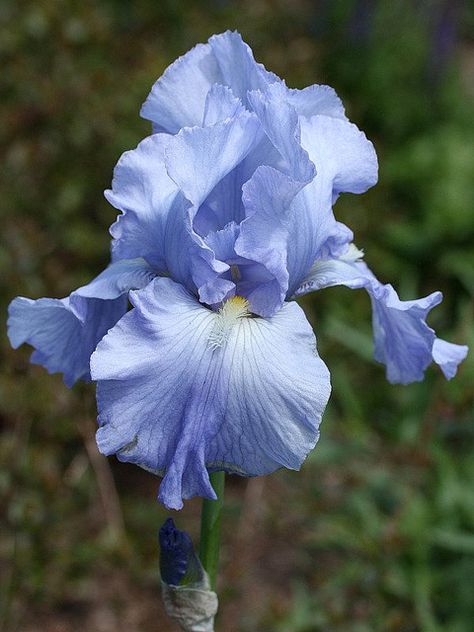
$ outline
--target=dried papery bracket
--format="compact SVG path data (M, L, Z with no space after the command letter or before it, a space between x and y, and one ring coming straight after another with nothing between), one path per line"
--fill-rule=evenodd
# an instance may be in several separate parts
M218 609L218 599L216 593L209 588L209 583L206 575L204 581L194 586L174 586L161 582L162 594L163 602L168 616L178 623L184 632L214 632L214 618Z

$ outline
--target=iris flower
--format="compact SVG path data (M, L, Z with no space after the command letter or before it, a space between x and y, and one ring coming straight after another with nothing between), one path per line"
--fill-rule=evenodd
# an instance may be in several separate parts
M318 439L320 421L330 394L330 373L317 351L315 335L295 297L334 285L366 289L372 302L375 359L385 364L389 382L404 384L420 380L433 360L448 379L453 377L468 348L439 339L426 322L429 311L443 299L440 291L415 301L401 301L393 287L379 282L363 261L363 253L354 246L352 231L334 217L333 206L341 192L362 193L377 182L377 159L372 143L346 116L342 103L332 88L316 84L302 90L292 89L257 62L238 33L228 32L212 37L175 61L154 85L140 113L153 124L153 133L119 160L106 198L121 213L112 227L111 263L99 276L64 299L15 299L10 306L9 335L14 348L25 342L36 348L31 359L53 372L62 371L67 386L79 379L96 380L99 415L97 442L101 452L138 465L163 477L158 497L167 507L177 509L194 494L215 499L208 472L222 470L247 476L267 474L281 467L298 469Z

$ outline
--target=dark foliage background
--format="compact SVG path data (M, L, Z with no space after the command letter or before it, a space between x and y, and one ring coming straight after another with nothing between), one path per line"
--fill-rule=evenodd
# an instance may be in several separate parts
M0 5L0 106L1 314L15 295L62 297L97 274L108 260L108 228L116 214L102 196L119 155L149 133L148 124L138 118L138 109L154 80L175 57L215 32L238 27L259 60L296 87L325 82L337 88L351 117L374 140L380 160L380 184L364 196L344 196L336 205L338 216L352 226L370 264L384 281L392 281L406 299L442 289L446 298L430 319L443 337L473 345L474 256L474 116L474 4L463 0L253 0L233 1L114 0L4 0ZM371 360L370 308L366 294L335 288L311 296L304 302L318 336L320 352L333 372L333 396L324 421L321 442L299 474L285 471L258 480L229 479L224 519L219 629L228 632L365 632L380 631L468 632L472 631L474 559L473 355L450 384L433 368L424 383L403 387L387 385L382 368ZM167 515L154 499L158 481L140 469L98 456L94 446L94 394L91 386L66 390L60 378L28 364L29 350L11 351L2 328L0 487L2 513L0 629L10 632L98 632L174 630L162 613L158 592L156 530ZM197 539L199 501L193 499L175 519Z

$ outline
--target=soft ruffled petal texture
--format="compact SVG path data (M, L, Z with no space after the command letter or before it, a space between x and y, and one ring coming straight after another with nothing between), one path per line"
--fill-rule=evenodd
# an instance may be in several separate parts
M273 73L266 71L262 65L255 62L251 49L243 41L239 33L229 31L211 37L208 44L199 44L172 63L154 85L141 110L141 117L152 121L154 132L168 132L175 135L182 127L202 125L208 93L215 84L221 84L229 87L234 95L246 105L248 90L262 89L270 83L280 80Z
M287 90L285 86L280 84L272 84L264 92L256 91L250 93L249 98L252 108L255 112L268 138L280 154L282 161L280 165L280 169L296 180L307 183L314 177L315 173L314 165L309 158L307 151L302 147L301 142L300 122L295 108L287 102Z
M260 167L243 187L243 200L246 214L236 245L236 252L263 265L274 280L271 285L257 282L251 299L252 307L258 314L271 315L282 304L285 297L292 295L308 273L316 258L335 250L353 237L351 231L336 221L332 208L333 201L341 191L359 192L374 184L377 178L377 162L373 146L356 127L344 120L318 115L303 123L303 133L300 144L298 119L291 115L291 106L282 109L288 118L285 129L272 110L277 111L286 94L280 86L272 86L268 96L255 93L262 106L262 111L257 109L266 129L273 129L274 139L286 161L294 166L293 170L286 168L284 173L268 167ZM285 139L284 131L290 131L291 143ZM313 162L316 167L315 177Z
M156 134L143 140L135 149L124 153L115 168L112 189L105 192L106 197L111 204L122 212L110 229L113 238L112 251L114 260L121 259L132 259L142 257L157 273L166 274L176 269L178 281L185 282L189 277L190 262L183 259L182 253L197 247L193 240L190 221L187 215L187 204L175 182L168 175L165 163L165 150L172 137L162 134Z
M433 345L433 359L435 363L439 365L444 375L448 380L453 378L456 375L458 366L466 357L468 352L468 346L450 343L442 339L436 338Z
M176 183L182 193L191 205L188 211L191 227L199 209L209 195L215 188L234 168L238 166L258 143L261 137L261 130L257 117L253 114L244 111L240 115L208 127L197 127L184 129L171 139L165 150L166 167L169 175ZM231 281L217 277L229 269L228 265L216 259L213 252L202 238L193 229L193 239L198 246L191 270L192 278L202 301L212 305L219 303L232 291L233 285ZM183 281L174 270L170 270L174 279ZM218 211L224 206L221 200Z
M200 208L204 205L209 220L209 211L216 217L226 213L227 195L215 197L217 205L215 213L207 203L208 197L233 169L239 166L246 158L251 150L257 146L262 136L260 125L256 116L246 111L235 117L208 127L197 127L185 129L171 139L166 149L166 167L169 174L192 205L189 211L192 223ZM215 305L232 294L235 286L231 280L220 276L229 270L229 265L217 259L214 252L208 247L209 241L201 238L195 233L195 240L200 242L199 261L193 263L193 279L202 301L210 305ZM220 217L216 225L223 223ZM176 274L172 274L173 278L179 280Z
M223 122L228 118L239 117L246 111L240 100L234 95L229 87L216 84L210 90L207 96L205 106L203 118L203 126L208 126Z
M281 156L265 134L261 134L259 139L242 161L217 183L206 199L204 204L200 207L194 220L194 227L200 235L206 236L209 232L222 229L231 221L239 223L245 218L245 211L242 201L242 187L252 176L259 166L268 165L276 167L280 166L282 160Z
M301 120L301 141L316 169L316 176L296 197L292 206L293 216L289 227L287 247L289 282L289 297L293 294L306 276L314 261L323 255L323 250L333 243L347 238L348 229L336 221L331 207L340 192L361 193L377 182L377 158L372 144L356 126L344 120L319 115L307 120Z
M173 63L155 83L140 114L152 122L154 134L122 156L115 169L113 183L105 197L122 213L112 227L112 264L94 280L64 299L15 299L10 306L9 335L14 348L25 342L36 347L31 359L53 372L61 371L68 386L80 378L98 380L99 427L97 440L100 450L164 476L158 497L169 508L181 509L183 499L196 495L215 498L208 472L222 470L245 475L266 474L280 467L297 469L318 439L319 424L330 393L329 372L317 354L315 337L299 305L288 300L312 290L335 285L366 289L372 300L375 358L386 365L389 381L405 383L422 379L427 366L434 360L448 379L453 377L468 348L439 339L426 322L429 311L442 300L439 292L415 301L401 301L391 285L382 285L360 259L363 253L352 246L352 230L336 220L332 208L341 192L363 193L377 181L377 161L374 148L361 131L347 120L342 103L332 88L316 85L301 90L289 89L282 80L259 64L238 33L228 31L200 44ZM126 314L128 290L134 308Z
M142 257L130 260L119 260L112 263L100 274L88 284L74 291L71 297L74 303L74 297L99 298L106 300L111 300L117 298L131 289L140 289L149 283L156 275L152 269Z
M165 273L167 269L165 238L167 223L176 198L179 194L178 186L168 177L164 161L164 151L170 137L162 134L156 134L143 140L135 149L124 153L115 167L112 185L112 189L105 192L105 196L112 205L123 213L111 227L110 231L113 238L112 251L114 259L128 259L143 258L158 272Z
M117 453L119 459L136 463L150 470L164 475L158 498L169 508L181 508L183 499L199 494L213 499L214 494L209 482L208 471L222 469L244 475L256 475L268 473L282 466L297 469L317 441L319 424L330 393L329 372L316 352L316 342L310 326L296 303L287 304L271 319L242 317L229 329L223 346L215 348L210 342L211 333L220 325L219 315L202 306L182 287L168 279L155 279L144 290L130 293L135 306L100 343L91 360L92 377L98 381L99 428L96 439L103 454Z
M243 186L243 200L246 211L246 218L241 225L240 235L236 241L235 252L241 256L261 264L270 273L269 281L265 283L257 275L253 283L248 283L245 295L250 302L252 311L262 316L271 316L282 306L288 290L287 249L289 226L291 219L290 208L295 195L303 187L301 183L270 167L263 166L258 168L251 180Z
M193 291L228 269L227 265L216 260L212 251L192 229L192 214L189 201L185 198L175 182L168 176L165 151L170 141L181 143L181 136L173 137L161 134L155 134L141 142L136 149L124 153L115 170L112 190L106 192L107 199L117 208L123 212L111 228L111 233L114 238L112 249L114 260L142 257L157 274L169 275ZM216 279L213 302L221 300L229 290L230 283Z
M212 48L219 67L223 83L231 88L233 94L240 98L245 105L247 105L248 92L253 90L264 89L270 84L281 81L275 74L266 70L263 65L255 61L252 50L243 40L238 32L227 31L221 34L212 36L209 40L209 44Z
M207 94L214 83L223 83L222 75L210 44L198 44L186 54L180 57L166 69L164 73L156 82L141 109L140 116L153 122L154 132L165 131L173 134L178 132L182 127L202 124L203 116Z
M427 325L426 320L430 310L441 302L442 296L440 292L435 292L428 296L417 300L404 301L400 300L394 288L388 284L384 285L379 282L364 262L347 260L343 258L316 262L306 280L296 292L296 297L315 290L338 285L343 285L352 289L363 288L369 293L372 304L374 339L374 358L387 366L387 379L392 383L405 384L423 380L425 371L433 360L440 366L445 376L449 379L455 375L458 365L465 357L468 350L467 346L456 345L437 338L433 329Z
M255 62L252 52L237 33L226 32L208 40L220 72L214 72L215 83L209 87L204 103L201 126L183 129L167 144L164 161L169 175L192 206L188 211L191 219L190 229L199 245L192 279L202 301L213 306L236 291L250 298L253 312L265 316L273 314L302 281L323 247L327 250L331 239L338 240L338 226L331 206L341 191L362 192L377 180L377 161L372 145L358 129L347 121L341 101L330 87L315 85L303 90L288 89L284 83ZM235 277L209 247L214 234L222 232L230 223L241 224L238 238L231 256L240 282L236 290L232 286ZM170 269L171 276L193 290L187 275L181 269ZM209 53L189 53L189 63L200 63ZM265 237L265 232L278 236L278 245ZM188 72L188 64L183 57L178 66ZM202 72L197 68L195 80L202 83ZM281 173L269 170L260 172L264 165Z
M322 115L347 120L345 113L344 107L341 100L337 95L334 89L329 86L315 84L302 89L293 89L287 88L286 93L286 99L295 109L298 115L307 118L317 115Z
M88 284L75 291L68 297L63 299L43 298L35 300L22 297L15 298L9 308L8 332L12 346L16 348L26 342L35 348L31 358L32 362L44 366L50 373L63 372L66 385L70 387L79 379L90 380L89 362L91 354L103 336L126 313L128 301L127 296L129 289L138 289L144 287L156 276L143 259L114 261L100 274Z
M207 127L196 127L183 129L177 135L170 139L165 151L167 172L185 196L197 209L204 201L218 183L244 159L261 138L261 132L258 120L254 114L245 111L234 117Z
M19 297L13 300L9 307L8 334L12 347L17 348L25 342L36 348L31 357L31 363L43 365L50 373L60 372L64 374L64 381L70 388L79 378L88 381L90 377L89 364L90 357L98 342L126 311L127 301L126 295L113 300L88 299L79 297L73 307L69 298L60 299L42 298L35 300Z
M345 120L328 116L318 115L308 119L300 119L302 145L315 165L318 174L324 174L324 179L332 183L333 198L342 192L363 193L376 184L378 176L378 165L377 158L373 145L355 125Z

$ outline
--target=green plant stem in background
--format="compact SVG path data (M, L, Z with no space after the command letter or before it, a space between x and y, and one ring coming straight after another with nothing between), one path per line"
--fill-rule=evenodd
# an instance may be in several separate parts
M219 557L221 512L223 504L225 481L225 472L215 472L210 475L210 480L215 492L217 496L217 500L203 499L201 519L201 531L199 553L200 559L209 577L211 588L215 590Z

